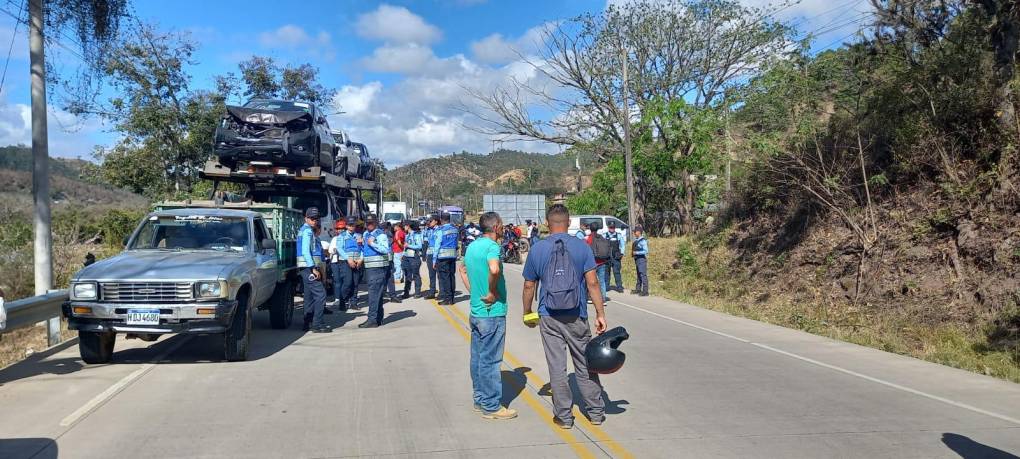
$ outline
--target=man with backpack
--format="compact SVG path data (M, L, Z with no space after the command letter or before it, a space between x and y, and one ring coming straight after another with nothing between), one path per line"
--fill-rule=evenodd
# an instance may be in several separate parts
M568 355L573 363L575 378L589 420L596 425L602 424L605 418L601 384L597 375L588 371L585 349L591 337L586 299L590 297L595 307L595 330L598 335L607 329L604 305L595 270L596 266L593 252L584 241L567 234L570 220L569 212L563 204L555 204L546 212L550 235L532 248L524 267L523 315L531 314L536 289L541 281L538 310L540 331L549 372L554 407L555 423L563 429L573 428L574 418L572 413L573 399L567 372Z

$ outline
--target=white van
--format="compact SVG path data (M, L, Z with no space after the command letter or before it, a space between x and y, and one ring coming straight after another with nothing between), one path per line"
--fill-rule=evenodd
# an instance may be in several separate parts
M625 241L628 233L629 225L615 217L607 215L578 215L571 216L570 225L568 229L568 234L575 235L580 229L582 225L589 226L594 223L598 230L606 228L610 221L614 222L617 230L623 234Z

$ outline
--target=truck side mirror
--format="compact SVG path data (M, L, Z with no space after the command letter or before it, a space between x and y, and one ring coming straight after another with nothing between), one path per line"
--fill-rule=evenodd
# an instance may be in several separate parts
M266 250L276 249L277 245L276 241L275 240L266 238L261 241L261 249Z

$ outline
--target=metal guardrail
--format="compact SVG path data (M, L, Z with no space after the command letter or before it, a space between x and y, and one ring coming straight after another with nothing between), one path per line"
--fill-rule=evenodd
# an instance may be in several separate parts
M1 332L9 332L14 330L31 326L61 316L61 304L68 300L68 290L58 290L47 294L31 297L9 302L4 305L7 313L6 327Z

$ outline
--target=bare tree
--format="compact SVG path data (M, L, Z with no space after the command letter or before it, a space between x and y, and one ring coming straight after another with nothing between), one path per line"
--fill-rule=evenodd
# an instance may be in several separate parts
M662 1L640 0L547 26L542 35L542 46L537 57L520 56L536 70L537 77L529 80L511 78L506 84L489 90L468 89L476 104L467 108L479 121L472 128L491 136L517 140L535 140L567 145L582 145L603 160L618 153L625 143L624 121L639 118L648 104L657 101L687 100L697 107L707 107L720 103L724 95L743 85L749 78L788 49L790 29L770 16L777 7L765 9L749 8L728 0L694 0ZM655 122L636 126L632 137L641 137L648 130L656 130ZM634 206L641 222L643 206L639 178ZM624 88L622 70L625 66L630 75ZM684 148L677 148L676 155L684 155ZM693 202L692 198L677 202Z

